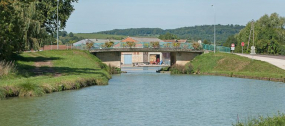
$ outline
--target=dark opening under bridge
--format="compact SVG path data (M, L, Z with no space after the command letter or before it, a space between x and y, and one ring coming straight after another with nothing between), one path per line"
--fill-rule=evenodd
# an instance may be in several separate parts
M115 43L110 47L106 47L106 43L95 43L92 48L91 47L89 51L96 56L101 60L108 65L109 65L121 68L121 56L122 52L166 52L170 53L170 60L171 64L185 65L185 64L194 59L194 57L203 53L207 50L210 51L214 49L214 46L212 45L203 44L199 47L193 47L192 43L180 43L175 46L173 43L162 42L157 46L147 46L152 44L151 43L145 42L141 42L137 43L133 46L129 46L125 45L124 46L125 42L117 42L119 43ZM216 51L230 52L230 48L221 46L216 46ZM87 49L87 47L83 45L75 47L81 49Z

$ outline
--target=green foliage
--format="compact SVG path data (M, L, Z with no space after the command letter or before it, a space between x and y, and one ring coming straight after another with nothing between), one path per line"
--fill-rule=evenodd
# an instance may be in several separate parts
M159 39L164 40L170 40L179 39L176 35L172 34L167 32L167 33L159 36Z
M16 65L15 66L14 62L10 61L11 62L7 61L0 61L0 80L2 76L3 77L10 75L8 74L12 75L10 74L15 74L17 72Z
M69 37L74 37L74 35L71 31L69 34Z
M246 122L242 123L244 122L239 122L236 124L233 125L236 126L284 126L285 124L285 116L284 114L280 114L278 111L278 114L272 117L268 117L270 116L266 117L260 116L256 119L250 119Z
M43 0L45 1L39 0L31 0L27 1L15 0L2 0L0 3L0 30L1 28L0 35L0 48L1 46L0 55L0 59L9 59L13 52L20 52L26 50L32 50L30 49L38 50L42 46L46 44L50 44L50 36L55 33L57 29L57 25L55 13L57 8L57 1ZM59 3L59 13L60 29L64 28L67 20L74 9L72 3L72 2L76 2L79 0L60 0Z
M251 36L250 35L249 37L252 23L253 22L249 22L244 29L241 30L240 33L235 36L235 39L236 37L238 44L237 42L236 52L241 52L241 47L240 43L245 41L245 46L247 50L247 52L250 52L250 47L254 45L256 46L256 51L257 53L266 54L282 54L282 45L285 45L285 28L284 30L285 23L285 19L284 17L280 17L277 13L274 13L269 16L267 14L263 16L258 20L254 22L254 44L253 42L253 37L252 37L253 33L251 33ZM252 38L250 40L251 41L248 41L250 36Z
M203 42L203 44L211 44L209 40L205 39Z
M31 83L28 79L28 81L24 83L19 85L20 90L19 95L20 96L40 96L44 94L44 92L42 88L37 85L33 83Z
M127 37L128 36L118 35L114 35L104 34L90 33L78 33L74 34L75 36L80 38L87 39L96 39L94 38L99 39L108 39L121 40Z
M134 42L126 42L126 45L130 48L135 47L136 43Z
M200 44L197 42L193 42L193 44L192 45L195 50L201 50L202 48L201 44Z
M160 46L159 42L150 42L150 46L153 48L159 48Z
M150 47L149 43L145 43L143 44L144 48L149 48Z
M175 64L176 65L172 65L170 69L172 75L173 74L191 74L195 71L193 71L193 67L191 63L190 62L188 63L184 66Z
M203 54L196 57L190 62L193 66L196 73L207 74L214 74L230 76L238 76L253 77L261 79L272 78L281 79L285 77L285 70L282 69L263 61L254 60L244 57L239 56L237 55L225 53L209 53L207 54Z
M133 36L156 36L154 37L168 33L177 35L178 38L182 39L195 40L193 41L204 40L211 40L212 44L213 43L214 33L213 34L213 29L214 29L212 25L205 25L201 26L185 27L174 29L168 29L164 30L159 28L141 28L121 29L114 29L114 30L98 32L97 34L114 35ZM228 36L233 35L237 33L242 29L244 28L244 26L236 25L222 25L218 24L220 25L216 25L216 43L223 44L221 43L225 42L228 37Z
M14 77L9 77L1 78L0 85L0 97L13 96L19 96L19 92L23 92L20 94L23 96L35 96L40 95L42 90L46 93L57 91L73 89L78 89L78 87L84 87L90 85L106 85L111 77L104 69L108 67L107 65L102 63L98 58L91 54L87 51L73 50L54 50L52 51L30 52L25 52L19 55L13 55L15 62L18 71ZM41 75L34 74L36 67L33 65L37 62L51 62L52 66L48 67L43 66L38 68L42 73Z
M121 74L121 69L113 66L112 67L109 63L108 67L105 68L106 71L110 74Z
M87 42L86 43L87 49L89 50L93 47L94 43L90 41L89 41Z
M236 46L238 44L237 40L234 35L230 35L232 36L229 36L225 43L223 43L223 46L227 47L231 47L231 45L233 42Z
M104 46L105 44L105 47L111 48L109 47L113 47L114 43L115 42L109 41L111 42L105 42Z
M179 48L181 44L182 43L173 42L172 45L174 48Z

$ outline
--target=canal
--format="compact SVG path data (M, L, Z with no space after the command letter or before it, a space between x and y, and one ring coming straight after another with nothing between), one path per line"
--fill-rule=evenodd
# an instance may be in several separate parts
M130 73L118 75L114 75L107 86L94 86L85 88L78 90L59 92L48 94L41 97L19 98L12 98L0 101L0 125L6 126L17 125L25 126L36 125L93 125L112 126L116 125L120 126L163 125L183 125L187 126L191 125L216 126L228 126L236 123L237 119L242 120L260 116L258 115L268 116L276 115L278 111L285 113L285 87L284 83L246 79L212 76L190 75L181 75L159 74L154 72L156 68L123 68Z

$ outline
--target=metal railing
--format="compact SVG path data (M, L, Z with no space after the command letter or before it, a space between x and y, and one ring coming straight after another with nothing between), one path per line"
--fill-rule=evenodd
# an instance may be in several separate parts
M196 49L194 48L192 43L181 43L163 42L156 42L158 43L150 42L136 42L135 44L131 45L129 45L125 42L115 42L112 46L108 47L106 47L105 43L94 43L93 47L89 50L106 49L110 49L127 48L153 48L170 49L181 49L198 50L205 50L214 51L214 47L213 45L205 44L201 44L201 47L196 48ZM230 48L228 47L220 46L216 46L216 51L225 52L230 52ZM87 46L84 44L80 45L78 45L74 46L74 48L82 50L88 50Z

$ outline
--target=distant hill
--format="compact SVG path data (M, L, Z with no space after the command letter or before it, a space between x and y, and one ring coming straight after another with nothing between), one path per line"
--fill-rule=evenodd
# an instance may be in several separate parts
M213 25L205 25L201 26L185 27L174 29L168 29L164 30L160 28L140 28L120 29L113 29L115 30L97 32L94 34L104 34L113 35L132 36L140 36L157 37L162 34L164 34L168 32L176 35L181 39L196 40L194 41L201 40L207 40L213 42L214 34L214 30ZM239 33L239 31L245 27L246 26L236 25L216 25L216 41L221 44L225 42L230 35L233 35Z

